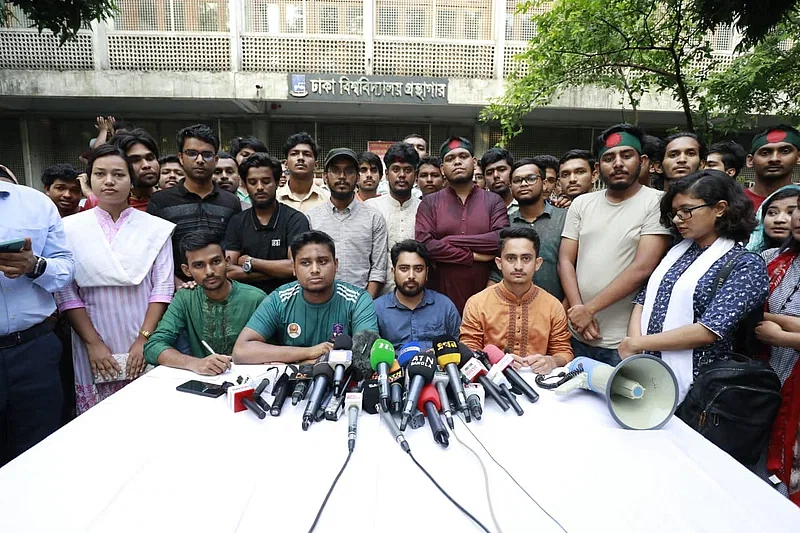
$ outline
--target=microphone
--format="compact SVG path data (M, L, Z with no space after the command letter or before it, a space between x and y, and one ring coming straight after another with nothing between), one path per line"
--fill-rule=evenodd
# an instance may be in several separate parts
M350 366L352 362L352 339L349 335L341 334L335 338L333 347L328 356L328 363L334 370L333 384L334 394L338 397L342 392L342 383L344 379L345 372Z
M384 409L378 404L374 407L379 411L381 417L386 424L392 434L393 437L405 452L410 453L410 447L401 431L398 427L394 419L388 410Z
M391 409L392 414L397 414L401 411L403 395L403 379L404 375L403 368L399 365L398 360L394 360L389 370L389 375L388 377L390 385Z
M363 411L369 414L378 414L376 407L380 400L380 395L377 381L373 379L364 380L362 387L362 407Z
M439 395L435 387L431 384L426 384L422 390L419 399L418 406L420 410L424 411L429 422L434 440L439 444L446 448L449 444L449 434L442 421L439 415L441 408L441 404Z
M518 416L522 416L524 411L518 402L510 384L503 374L499 370L497 366L492 366L485 352L481 351L475 351L475 357L485 366L491 366L487 376L498 388L501 394L508 402Z
M370 360L372 369L378 372L378 380L380 395L380 403L384 410L389 411L389 404L390 394L388 378L388 371L395 358L395 353L393 345L387 340L379 338L374 343L370 351Z
M253 400L253 396L255 391L253 387L247 382L236 384L225 381L221 386L226 393L229 407L235 412L239 412L245 410L249 410L255 414L259 419L263 420L267 414Z
M483 387L479 384L471 383L465 386L465 391L467 399L468 410L476 420L481 420L483 410L485 394Z
M413 413L413 409L417 405L420 394L424 386L432 381L436 368L436 362L433 356L427 353L416 353L407 365L407 373L410 379L410 384L407 395L401 418L400 430L404 431Z
M263 378L259 385L255 389L254 394L255 402L263 411L267 412L270 410L271 406L263 399L262 395L267 386L270 384L269 378Z
M313 371L314 365L310 364L304 364L299 367L298 371L294 374L293 379L295 383L294 389L292 393L292 406L296 405L305 398L308 391L308 388L311 383L311 376Z
M508 411L509 406L499 389L487 376L488 371L479 360L474 357L472 352L467 346L462 343L458 343L462 357L461 362L461 373L471 382L479 382L484 388L486 394L494 400L501 408L504 412Z
M304 411L302 423L302 429L306 431L314 419L315 415L328 391L329 385L333 377L333 370L326 361L322 361L313 366L314 389Z
M439 365L444 369L448 376L451 389L456 397L456 401L457 409L462 412L467 410L467 405L464 387L459 376L459 372L458 363L460 363L461 357L456 340L450 336L442 335L434 338L432 342L435 355Z
M425 415L416 407L413 414L410 419L409 424L412 429L419 429L425 425Z
M363 396L361 392L348 392L345 397L345 408L348 414L348 448L351 453L354 449L357 435L358 418L362 407L362 398Z
M414 356L418 354L422 351L420 343L414 342L410 342L404 344L400 349L397 355L398 362L401 367L406 368Z
M513 357L509 354L505 354L497 347L493 345L486 345L483 350L492 364L497 367L497 371L501 372L514 387L527 397L530 402L535 403L539 398L538 394L520 375L513 367Z
M289 374L285 373L279 377L274 386L272 391L274 398L270 411L270 415L275 417L280 416L283 406L289 394L290 382Z
M444 416L450 429L454 430L454 421L450 407L450 403L448 398L446 389L449 379L446 373L437 371L434 374L432 382L438 393Z
M363 330L353 334L353 343L352 347L353 359L352 365L360 368L360 379L369 379L373 376L373 371L370 360L370 351L373 345L380 337L377 332L368 330Z

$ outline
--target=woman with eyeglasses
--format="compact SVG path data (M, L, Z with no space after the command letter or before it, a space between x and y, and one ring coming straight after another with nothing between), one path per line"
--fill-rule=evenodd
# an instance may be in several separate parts
M733 348L734 334L738 325L750 312L763 306L769 290L769 282L764 261L756 254L748 253L740 243L747 240L755 225L753 209L741 186L724 173L716 170L703 170L675 181L661 200L661 224L674 227L684 239L671 248L634 301L636 305L629 323L628 334L618 349L622 359L642 352L659 356L672 368L678 380L680 402L684 398L690 386L704 365L724 359ZM715 293L714 287L718 273L728 262L733 262L733 269Z

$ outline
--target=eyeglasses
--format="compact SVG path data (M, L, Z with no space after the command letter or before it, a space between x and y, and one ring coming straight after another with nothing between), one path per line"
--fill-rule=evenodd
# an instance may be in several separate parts
M530 184L534 184L541 179L541 175L532 174L528 176L523 176L515 178L512 178L511 183L514 185Z
M682 208L674 212L668 212L667 215L671 221L676 217L683 222L692 218L693 211L705 207L710 207L716 204L707 203L701 205L695 206L688 208Z
M353 177L357 175L357 170L350 168L348 168L343 171L336 167L328 169L327 173L333 176L338 178L344 176L349 178Z
M210 151L205 151L201 152L192 149L182 150L182 153L191 159L195 159L199 156L202 156L202 160L209 161L213 160L217 153Z

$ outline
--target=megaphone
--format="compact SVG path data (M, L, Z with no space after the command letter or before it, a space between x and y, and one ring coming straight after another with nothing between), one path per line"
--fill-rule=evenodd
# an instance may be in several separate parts
M562 395L579 388L584 388L605 396L610 413L619 425L626 429L658 429L664 426L673 415L678 403L678 384L672 369L660 359L650 355L640 354L625 359L615 367L586 357L576 357L568 366L569 372L581 372L573 378L555 389L556 394Z

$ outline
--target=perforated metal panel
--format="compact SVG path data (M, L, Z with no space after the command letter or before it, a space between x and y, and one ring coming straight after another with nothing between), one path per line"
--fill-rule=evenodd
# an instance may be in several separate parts
M33 26L33 22L28 18L20 7L15 5L10 5L6 3L5 6L6 10L5 21L5 27L10 28L30 28Z
M328 0L324 1L310 0L245 0L245 32L250 33L286 34L363 35L363 0Z
M269 126L269 133L267 145L271 155L279 159L284 159L285 157L283 150L284 143L288 137L296 133L305 131L314 137L315 133L315 125L313 121L296 120L294 121L270 121Z
M50 31L46 31L41 34L34 30L6 30L0 32L0 68L15 69L60 70L82 70L93 69L92 34L87 32L80 32L76 38L67 42L63 46L59 46L59 40Z
M492 36L493 13L492 0L421 0L413 2L397 2L393 0L376 0L375 17L375 26L376 36L414 37L467 40L490 40Z
M592 144L593 128L558 128L542 125L529 125L506 147L515 158L530 157L538 155L549 154L559 158L568 150L577 148L591 150ZM497 126L491 126L489 136L490 146L497 144L501 137L501 129Z
M117 31L176 31L199 32L229 32L228 21L228 0L117 0L118 12L114 18L114 26Z
M494 44L478 44L435 42L423 42L407 40L376 40L374 44L374 73L378 75L423 76L454 78L493 78Z
M242 69L247 71L337 73L348 74L365 74L364 60L365 56L365 45L363 41L348 39L328 39L308 37L289 38L252 35L243 35L242 40Z
M230 38L226 35L163 35L115 33L108 35L108 51L110 68L118 70L130 70L219 71L228 71L230 67Z
M526 47L525 44L518 44L506 42L503 52L504 56L503 71L503 78L508 78L515 72L520 75L524 75L528 70L527 64L516 59L515 56L525 51Z
M522 42L527 41L533 37L536 33L536 26L531 20L531 16L541 14L547 11L551 8L552 2L548 2L540 7L532 8L529 13L515 13L520 2L517 0L506 0L506 8L505 37L507 41L513 41Z

